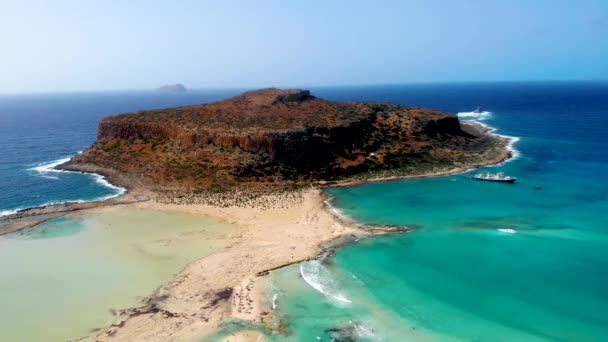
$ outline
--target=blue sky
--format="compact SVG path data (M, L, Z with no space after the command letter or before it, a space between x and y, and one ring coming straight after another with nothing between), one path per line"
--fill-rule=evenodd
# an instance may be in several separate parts
M309 1L138 1L71 1L67 0L43 1L20 0L0 2L0 93L125 89L150 89L164 84L180 82L191 88L227 87L307 86L434 82L530 80L587 80L608 79L608 0L559 0L361 1L355 0Z

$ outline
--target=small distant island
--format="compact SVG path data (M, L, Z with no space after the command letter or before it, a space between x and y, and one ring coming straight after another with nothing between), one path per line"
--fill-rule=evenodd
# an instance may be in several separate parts
M160 87L156 89L157 92L168 93L183 93L187 92L187 91L186 87L182 84L172 84L170 85L165 85Z

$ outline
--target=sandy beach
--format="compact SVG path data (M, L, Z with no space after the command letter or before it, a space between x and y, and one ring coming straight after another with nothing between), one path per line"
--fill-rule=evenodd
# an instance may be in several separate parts
M261 323L271 310L263 301L262 294L265 271L316 257L322 242L349 235L364 236L374 234L367 230L347 226L325 210L324 199L319 189L310 189L305 191L266 196L258 207L230 207L222 208L206 205L185 205L165 204L151 201L132 204L146 209L179 211L204 215L220 219L228 223L237 225L241 228L232 238L234 242L222 251L191 263L170 282L162 286L140 307L121 311L113 325L99 334L95 339L99 341L179 341L196 339L213 332L225 318L234 318ZM261 339L261 334L253 332L245 332L228 337L227 341L256 341Z

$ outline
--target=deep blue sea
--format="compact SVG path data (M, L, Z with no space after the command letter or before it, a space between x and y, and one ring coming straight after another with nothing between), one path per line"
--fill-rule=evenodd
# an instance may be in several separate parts
M371 100L434 108L456 114L463 120L477 120L496 129L497 133L517 138L515 159L480 171L503 172L519 179L513 185L474 181L469 178L475 172L438 178L394 181L326 190L334 206L353 219L370 224L397 224L417 228L413 233L364 239L339 249L335 255L322 262L314 261L272 272L271 298L276 295L276 307L286 326L286 335L270 337L279 340L304 341L358 340L577 341L608 341L608 180L608 134L608 82L539 82L535 83L490 83L311 88L314 95L331 100ZM203 103L236 94L237 90L195 91L185 94L157 94L149 92L95 93L0 96L0 212L68 200L92 200L117 194L121 189L111 188L96 176L51 171L47 166L81 151L94 141L97 122L103 116L137 110ZM478 106L487 112L478 116L470 112Z
M95 141L98 121L105 116L145 109L165 108L203 103L216 100L238 93L238 90L211 90L209 91L194 91L184 94L167 94L140 91L119 92L77 93L20 95L0 95L0 214L6 214L17 209L67 201L88 201L106 198L119 194L122 190L111 186L99 176L54 171L51 167L83 150Z

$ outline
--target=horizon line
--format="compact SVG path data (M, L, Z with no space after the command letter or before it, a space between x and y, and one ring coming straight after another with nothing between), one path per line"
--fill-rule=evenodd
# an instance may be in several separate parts
M151 88L127 88L76 90L41 91L5 93L0 92L0 96L48 95L59 94L82 94L101 93L122 92L126 93L133 92L143 92L156 93L160 95L184 95L191 91L246 91L250 90L274 88L281 89L291 89L338 88L355 88L393 86L420 85L441 85L476 84L541 83L603 83L608 82L608 79L556 79L552 80L497 80L493 81L487 80L455 81L424 81L402 82L371 83L351 84L317 85L280 85L256 86L198 87L194 87L190 88L183 83L177 83L183 85L186 89L186 93L156 92L159 87Z

